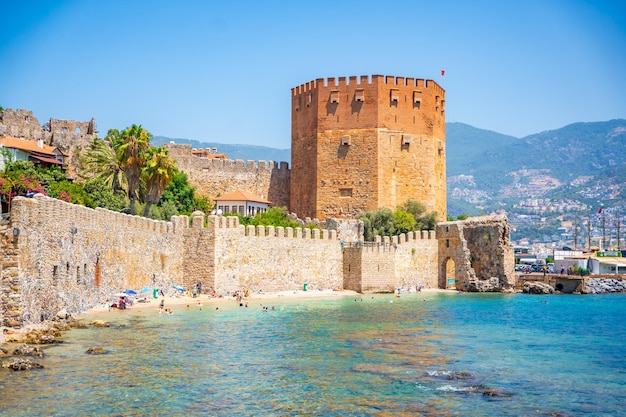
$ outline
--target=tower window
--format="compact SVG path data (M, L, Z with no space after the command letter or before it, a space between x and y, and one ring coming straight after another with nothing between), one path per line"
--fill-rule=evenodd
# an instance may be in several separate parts
M355 97L355 101L360 102L364 102L364 90L363 88L360 88L356 89Z
M413 94L413 101L414 107L419 108L421 107L421 102L422 100L421 95L421 91L414 91Z
M336 104L339 103L339 90L332 90L330 93L330 103Z
M352 188L341 188L340 190L339 188L340 196L341 197L352 197Z
M390 101L393 102L398 102L399 100L399 90L397 89L391 89L390 92Z

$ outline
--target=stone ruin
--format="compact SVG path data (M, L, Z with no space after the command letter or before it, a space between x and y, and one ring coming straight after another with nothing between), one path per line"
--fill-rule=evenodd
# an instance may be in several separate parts
M7 108L1 116L0 131L0 137L7 136L35 141L41 139L48 145L56 147L66 156L66 163L69 178L74 178L76 174L76 169L80 152L97 137L95 119L85 122L55 119L51 118L42 126L31 110L15 109Z
M508 223L505 215L494 215L490 216L474 217L465 220L439 223L437 227L437 236L439 243L439 288L448 288L453 278L455 289L472 292L489 292L512 291L515 283L514 270L515 261L513 248L509 239L510 232Z

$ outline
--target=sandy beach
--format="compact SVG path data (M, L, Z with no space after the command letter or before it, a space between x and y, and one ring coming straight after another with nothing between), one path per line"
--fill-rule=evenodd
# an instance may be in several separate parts
M250 293L247 297L243 297L241 302L251 304L261 303L261 304L279 300L292 300L299 299L303 300L315 298L356 297L362 297L369 294L363 294L350 290L337 290L327 289L325 290L313 290L307 291L301 290L255 293ZM237 299L233 296L223 297L212 297L206 294L199 295L195 298L186 293L174 296L168 295L156 298L150 297L145 297L146 302L135 302L125 310L131 311L149 308L159 309L162 300L164 304L164 308L169 308L174 306L189 305L216 306L217 308L220 304L233 303L237 303ZM88 310L77 318L87 316L100 315L112 311L108 305L101 305ZM449 292L453 290L447 290L432 288L423 288L420 293ZM414 290L411 294L417 294Z

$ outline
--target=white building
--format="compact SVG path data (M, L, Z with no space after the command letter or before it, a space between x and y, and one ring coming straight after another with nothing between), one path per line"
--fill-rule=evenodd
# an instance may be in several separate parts
M270 201L245 191L238 190L213 199L216 201L216 208L218 212L223 214L230 213L238 213L245 216L253 216L259 213L267 211L271 203Z

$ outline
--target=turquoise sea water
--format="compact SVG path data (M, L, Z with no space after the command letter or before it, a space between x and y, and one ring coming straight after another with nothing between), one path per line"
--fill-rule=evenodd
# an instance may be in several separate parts
M101 318L111 321L112 327L74 330L66 334L64 344L46 349L43 369L17 373L0 368L0 416L422 416L626 416L626 295L544 296L487 294L427 293L397 297L382 295L343 298L267 301L275 310L264 311L259 304L265 300L252 301L249 308L222 303L218 312L210 302L200 311L197 305L173 307L175 315L157 315L157 306L137 312L114 311ZM86 355L87 348L100 345L111 351L104 355Z

